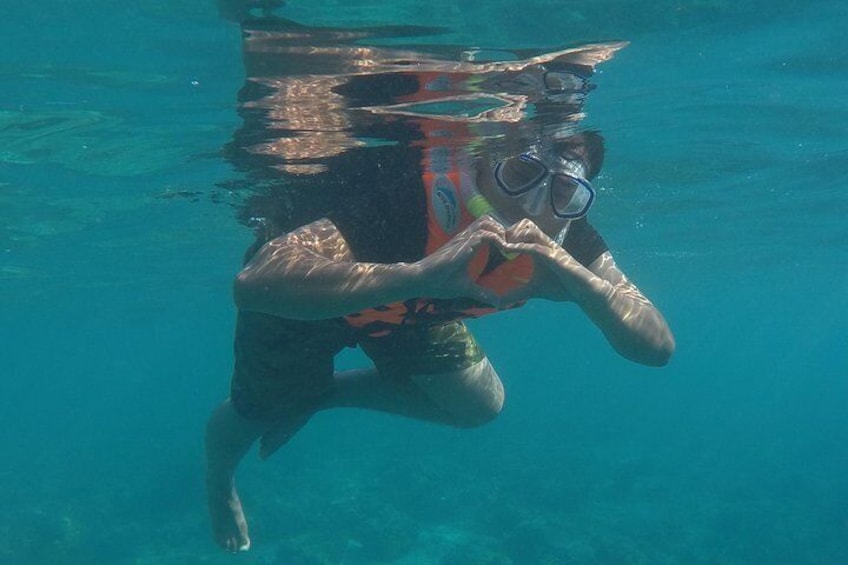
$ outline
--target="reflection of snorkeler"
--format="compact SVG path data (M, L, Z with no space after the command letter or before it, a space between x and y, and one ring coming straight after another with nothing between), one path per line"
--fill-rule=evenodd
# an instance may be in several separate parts
M403 223L378 195L368 211L342 206L274 233L256 242L235 282L235 298L239 311L235 340L235 366L230 398L214 411L207 426L207 489L215 540L230 552L250 548L247 525L234 482L234 472L245 452L259 438L261 457L268 457L288 441L317 411L338 407L366 408L459 427L476 427L493 419L500 411L505 397L499 376L462 320L517 306L532 298L576 303L621 355L640 364L665 365L674 349L674 339L661 314L617 266L603 240L585 218L596 194L591 184L603 162L603 142L598 134L587 132L542 139L527 145L515 140L508 152L485 149L473 152L434 141L419 151L414 172L402 169L409 161L387 159L346 172L361 178L362 186L402 181L405 194L417 194L406 201ZM373 361L375 367L345 372L334 372L334 356L346 347L359 345ZM386 148L383 157L400 155L404 149Z

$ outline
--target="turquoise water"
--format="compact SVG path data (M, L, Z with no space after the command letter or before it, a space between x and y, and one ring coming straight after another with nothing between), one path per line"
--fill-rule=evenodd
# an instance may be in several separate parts
M645 369L618 358L578 310L539 303L477 321L472 326L505 380L508 398L502 417L486 427L464 432L354 410L322 413L269 463L248 457L238 477L255 547L242 563L682 564L848 564L848 350L845 346L848 267L848 144L845 87L848 9L840 2L521 2L455 6L453 2L292 2L282 13L311 25L438 25L451 29L439 41L492 48L555 47L578 42L623 39L632 43L599 70L585 120L606 135L608 152L592 217L624 269L667 315L678 340L677 354L666 369ZM238 28L218 19L210 2L144 2L119 8L102 0L6 5L0 31L0 375L0 450L4 504L0 519L0 561L6 563L226 563L209 536L202 485L202 432L208 412L228 393L233 315L229 284L253 235L235 219L238 196L227 189L238 176L220 152L240 124L235 100L243 79ZM353 351L338 362L348 368L363 360Z

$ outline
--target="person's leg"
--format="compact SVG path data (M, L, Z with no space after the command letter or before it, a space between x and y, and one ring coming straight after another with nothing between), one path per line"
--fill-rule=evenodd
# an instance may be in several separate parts
M254 441L268 428L267 424L248 420L239 415L228 398L211 415L207 424L205 441L206 451L206 481L207 497L214 538L221 547L231 552L248 550L250 546L247 524L239 497L235 487L234 474L239 463Z
M227 551L247 550L250 545L247 523L235 485L234 475L239 463L256 439L261 436L263 445L269 436L283 443L303 426L332 386L333 358L347 340L348 329L331 322L294 322L260 314L240 312L238 319L235 342L235 367L231 388L231 396L212 413L206 428L206 479L208 503L214 538Z
M374 362L376 367L334 373L331 388L309 412L291 412L286 420L262 435L260 446L260 457L267 458L286 443L316 411L342 407L369 409L459 427L475 427L489 422L500 413L504 400L504 390L500 378L465 325L460 322L449 322L444 324L400 328L389 337L371 338L359 336L359 343Z
M385 412L422 420L460 427L473 427L482 425L494 419L502 409L504 398L504 390L500 379L488 359L485 358L468 367L447 372L406 375L384 375L375 368L362 369L335 373L333 393L321 408L344 407L355 407Z
M334 386L322 407L357 407L381 411L462 427L471 427L484 424L497 416L503 406L504 390L500 378L465 325L460 322L451 322L437 325L405 327L386 337L361 339L360 344L375 363L376 368L339 372L334 375Z

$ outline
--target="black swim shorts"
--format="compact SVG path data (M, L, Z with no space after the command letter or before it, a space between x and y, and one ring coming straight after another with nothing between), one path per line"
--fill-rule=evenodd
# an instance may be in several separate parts
M374 337L358 332L340 319L312 321L290 320L259 313L243 311L238 316L235 338L235 365L231 388L231 400L236 410L246 418L265 421L275 421L285 416L315 409L324 397L332 392L334 364L334 358L343 348L359 345L372 360L380 373L388 378L403 379L415 374L434 374L464 369L483 359L484 355L477 341L461 320L436 324L403 326L385 336Z

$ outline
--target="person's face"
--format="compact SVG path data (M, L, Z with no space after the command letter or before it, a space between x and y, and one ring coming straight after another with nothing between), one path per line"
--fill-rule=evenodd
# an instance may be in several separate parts
M577 153L569 147L561 145L538 151L534 150L526 151L505 159L495 160L488 156L478 160L477 184L478 189L494 208L502 220L510 224L522 219L529 219L551 237L561 234L571 221L585 214L591 206L595 195L594 190L586 179L588 164L582 153Z
M495 180L494 166L483 158L478 165L477 178L477 186L479 191L495 210L499 218L509 226L523 219L530 219L547 235L553 238L569 225L570 220L558 217L554 214L549 202L549 186L544 184L518 196L512 196L503 191Z

